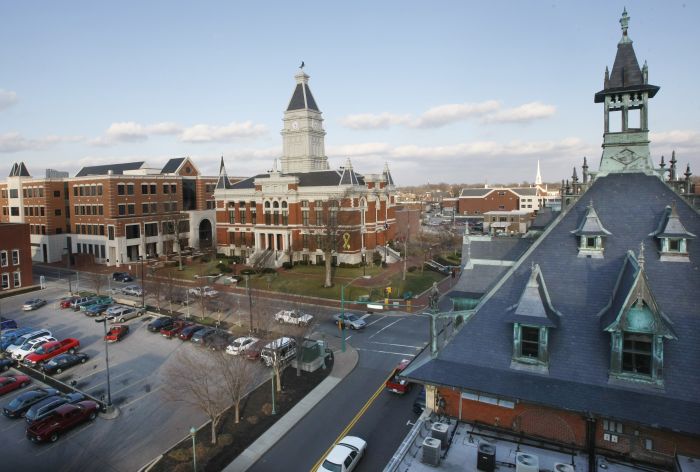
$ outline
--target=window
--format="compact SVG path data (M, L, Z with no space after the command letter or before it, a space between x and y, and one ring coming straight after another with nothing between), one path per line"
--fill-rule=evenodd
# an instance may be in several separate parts
M39 207L39 210L40 216L45 216L45 209L42 205L42 207Z
M306 249L309 247L309 235L307 234L302 234L302 246L305 250Z
M104 210L103 205L98 205L98 213L99 215L103 215L104 214Z
M539 351L539 336L540 328L524 326L521 329L521 356L526 357L532 357L537 358Z
M2 189L1 194L1 195L3 199L7 198L7 191L6 189Z
M78 196L78 188L77 186L73 186L73 194L74 196Z
M12 207L11 206L10 211L11 216L19 216L19 207Z
M106 246L102 245L100 247L100 256L103 260L105 257L105 247Z
M308 226L309 224L309 211L307 210L302 210L302 225L304 226Z
M154 236L158 236L158 224L156 223L146 223L144 226L145 236L148 237Z
M156 194L157 192L157 185L155 184L150 184L149 189L150 187L150 193L152 194Z
M81 243L77 243L77 248L76 252L81 253L82 251L82 245Z
M636 374L651 375L652 359L652 336L647 334L631 333L625 332L623 336L622 371Z
M163 192L164 194L168 194L169 192L169 184L163 184Z
M122 216L126 215L126 205L124 204L119 204L118 207L118 215Z
M79 186L79 196L84 196L85 192L84 193L84 188L83 186Z
M148 194L148 190L149 188L148 184L142 184L141 187L141 192L143 195L147 195Z
M245 210L243 206L241 206L241 208L239 212L239 218L240 224L246 224L246 214Z
M98 184L100 185L97 185L97 195L99 196L103 195L103 188L102 184Z
M8 265L8 255L7 251L0 251L0 266L3 267L7 267Z
M316 226L320 226L323 225L323 217L322 210L320 209L316 209L315 212L315 224Z
M1 287L3 290L9 288L9 274L5 273L3 273L1 279Z
M678 239L673 239L669 238L668 241L668 251L671 252L680 252L680 240Z
M97 192L97 188L96 185L91 185L90 188L90 195L92 196L96 196Z
M134 195L134 184L130 184L132 183L128 184L127 185L127 195Z
M605 432L612 433L622 434L623 432L623 427L622 423L606 419L604 419L603 422L603 429Z
M110 240L114 240L115 238L114 226L108 226L108 239Z
M546 327L520 325L519 323L514 323L514 360L520 363L540 365L546 364L548 360L548 331Z
M12 251L12 264L15 265L19 265L20 261L19 252L19 250L15 249L13 250Z
M56 217L57 216L61 216L61 209L55 209L54 213Z
M145 214L149 213L149 203L142 203L142 213Z
M18 189L10 189L10 198L19 198L18 195Z
M139 238L140 236L140 225L136 224L132 225L127 225L125 226L126 238L128 239L132 239Z
M176 194L177 192L177 185L175 184L171 184L170 187L170 193L172 194Z
M229 216L229 224L235 224L235 210L231 210L228 212Z
M134 215L135 213L135 204L128 204L127 207L128 208L127 213L130 215Z
M103 236L105 235L104 226L105 225L99 225L99 235Z
M20 287L21 285L21 276L20 272L16 271L17 272L13 272L13 279L14 287Z
M308 208L309 204L309 201L307 200L302 200L301 203L301 207L304 208Z
M125 195L125 185L123 184L118 184L117 189L117 194L120 195Z

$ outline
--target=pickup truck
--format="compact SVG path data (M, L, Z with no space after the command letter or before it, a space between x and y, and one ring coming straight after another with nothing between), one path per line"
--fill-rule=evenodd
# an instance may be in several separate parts
M279 323L283 323L301 326L308 326L313 320L313 316L308 314L304 314L297 310L282 310L273 315L273 319Z
M54 341L44 344L34 352L25 357L23 362L31 367L35 367L40 363L56 356L64 352L75 353L80 346L79 340L75 338L67 338L60 341Z

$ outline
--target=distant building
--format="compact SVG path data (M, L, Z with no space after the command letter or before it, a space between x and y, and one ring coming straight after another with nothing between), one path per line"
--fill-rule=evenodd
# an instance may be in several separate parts
M678 466L678 455L698 456L700 449L700 329L698 294L700 283L700 215L685 199L691 182L669 174L665 166L654 167L649 154L648 103L660 89L648 82L648 66L640 68L627 31L629 19L625 10L621 19L622 33L611 73L606 69L603 89L595 95L595 102L604 106L603 152L597 172L585 170L582 183L575 172L563 193L563 211L485 294L474 309L441 314L440 320L453 319L458 331L442 347L432 342L430 351L417 358L403 372L408 379L426 385L428 407L491 431L577 450L589 456L589 471L599 470L597 456L670 470L689 470Z
M10 290L27 286L32 285L32 263L30 247L30 240L29 225L18 223L0 223L0 291Z
M510 211L491 211L484 213L483 231L493 235L504 234L523 234L527 232L532 222L531 212L524 210L512 210Z

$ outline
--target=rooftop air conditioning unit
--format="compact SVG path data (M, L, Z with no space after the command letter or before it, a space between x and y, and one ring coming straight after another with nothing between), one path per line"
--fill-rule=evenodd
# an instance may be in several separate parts
M431 437L436 439L441 442L441 447L444 448L447 446L448 436L448 424L439 422L437 422L432 425L431 432Z
M422 457L421 461L422 463L437 467L440 463L441 444L440 441L434 438L428 437L424 439L422 446Z
M554 472L575 472L575 469L572 465L564 463L555 463L554 466Z
M539 472L539 463L538 456L532 454L526 453L517 453L516 460L516 472Z
M495 446L486 442L480 442L478 447L477 464L477 470L487 472L495 472L496 450Z

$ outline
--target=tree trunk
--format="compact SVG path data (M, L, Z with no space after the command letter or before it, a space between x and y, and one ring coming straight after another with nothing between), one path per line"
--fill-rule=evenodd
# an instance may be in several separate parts
M278 367L279 368L275 369L276 379L276 390L277 392L281 392L282 388L281 387L281 369Z
M213 417L215 418L211 418L211 445L215 445L217 441L217 437L216 430L218 423L218 417Z
M236 401L238 402L235 402L235 423L238 424L240 420L240 401Z
M332 265L331 267L332 260L332 253L328 251L325 255L325 280L324 287L327 288L332 286Z

